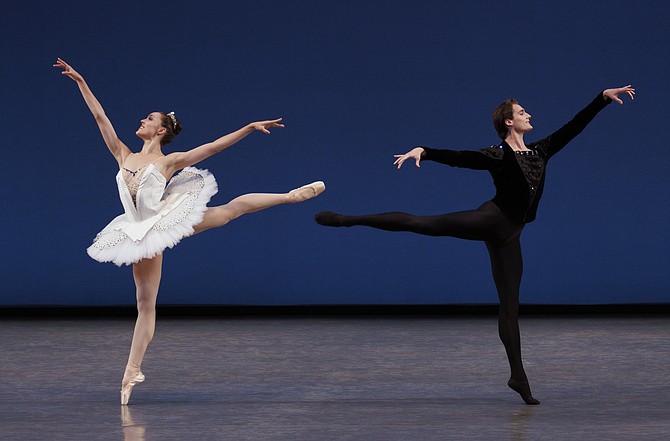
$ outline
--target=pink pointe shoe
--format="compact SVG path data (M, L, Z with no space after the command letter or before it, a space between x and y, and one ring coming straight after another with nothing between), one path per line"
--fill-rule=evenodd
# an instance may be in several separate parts
M133 389L137 384L141 383L145 380L145 376L142 372L138 372L122 389L120 392L121 394L121 405L127 405L129 401Z
M304 201L315 197L321 193L325 190L325 185L323 181L316 181L311 183L290 191L288 194L289 201L295 203Z

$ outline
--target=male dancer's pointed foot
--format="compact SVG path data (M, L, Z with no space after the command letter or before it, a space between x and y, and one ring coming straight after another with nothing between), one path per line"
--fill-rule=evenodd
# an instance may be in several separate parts
M289 202L294 203L302 202L317 196L325 190L325 183L322 181L316 181L311 183L290 191L288 194L288 198Z
M520 394L520 395L527 405L536 405L540 404L540 401L534 398L532 395L528 381L521 381L510 379L508 382L508 386L515 391Z
M121 405L127 405L129 401L133 389L137 384L142 383L145 379L144 374L140 371L135 374L128 382L123 381L121 392Z
M325 211L315 214L315 221L319 224L325 226L339 227L344 226L343 221L345 216L329 211Z

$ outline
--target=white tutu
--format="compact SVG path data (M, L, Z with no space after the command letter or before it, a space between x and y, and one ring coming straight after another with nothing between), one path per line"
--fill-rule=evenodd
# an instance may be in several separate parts
M189 167L185 168L166 185L164 177L151 163L142 177L136 196L136 204L132 200L120 170L117 176L117 184L125 213L112 220L96 237L87 251L92 258L100 262L113 262L118 266L131 264L147 258L151 258L174 246L183 238L191 235L194 231L193 226L201 222L210 199L219 190L214 176L206 170Z

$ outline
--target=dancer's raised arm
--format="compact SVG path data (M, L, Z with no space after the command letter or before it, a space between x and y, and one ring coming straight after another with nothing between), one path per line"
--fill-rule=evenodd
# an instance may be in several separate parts
M623 105L623 101L618 96L622 94L626 94L633 100L635 95L635 89L628 85L623 87L606 89L595 97L592 102L579 112L567 123L544 140L540 141L541 148L545 148L549 158L550 158L560 151L574 138L584 130L587 125L591 122L600 111L613 101Z
M202 145L185 152L175 152L168 155L167 160L166 167L171 174L185 167L194 165L201 161L222 151L238 142L253 132L257 130L270 135L269 129L274 128L283 128L282 118L277 119L253 122L241 128L236 131L223 136L211 142Z
M63 69L62 74L70 78L76 82L85 101L90 110L93 115L105 142L110 151L117 161L120 167L123 164L125 157L131 153L130 149L119 139L110 121L107 117L101 105L92 92L81 74L80 74L62 59L58 58L56 63L52 66Z

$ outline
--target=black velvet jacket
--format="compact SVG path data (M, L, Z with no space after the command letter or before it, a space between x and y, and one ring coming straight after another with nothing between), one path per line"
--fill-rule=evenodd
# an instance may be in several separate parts
M565 125L547 137L527 145L531 152L516 152L504 141L499 145L476 151L459 151L422 147L425 151L421 158L457 167L489 171L492 176L496 190L496 194L492 201L504 212L513 219L521 223L528 223L535 220L538 204L543 192L547 162L590 123L598 112L610 103L611 99L603 97L601 92L593 101L578 113Z

